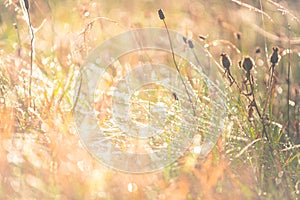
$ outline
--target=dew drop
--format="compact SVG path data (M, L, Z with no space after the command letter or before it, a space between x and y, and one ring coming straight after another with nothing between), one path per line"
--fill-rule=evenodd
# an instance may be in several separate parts
M284 172L282 171L281 170L278 174L278 177L281 178L282 177Z
M5 104L5 98L4 97L0 97L0 104Z
M24 161L23 157L20 153L19 151L10 151L7 155L7 159L8 163L13 163L17 165L23 163Z
M137 185L134 183L129 183L127 187L129 192L132 192L130 193L135 192L139 189L138 188Z
M277 178L275 179L276 185L279 185L281 182L281 178Z
M195 154L200 154L201 150L201 147L199 146L195 146L193 150Z
M85 13L84 11L84 16L87 17L91 14L87 11Z

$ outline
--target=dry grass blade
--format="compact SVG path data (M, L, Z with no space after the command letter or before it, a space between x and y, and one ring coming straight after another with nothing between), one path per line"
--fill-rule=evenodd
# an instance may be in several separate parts
M221 45L225 45L231 47L237 54L241 54L241 51L231 42L227 40L214 40L204 45L205 48L208 48Z
M105 17L97 17L93 19L86 25L86 27L78 34L80 35L84 34L85 35L87 31L90 31L93 26L93 25L96 21L103 20L114 23L118 25L120 24L116 21L112 19Z
M299 148L300 148L300 144L296 145L294 145L290 147L288 147L279 151L283 152L296 149Z
M247 149L257 142L263 139L261 138L257 138L259 139L254 140L243 148L235 157L236 158L240 157Z
M251 11L254 11L265 16L272 22L273 22L273 20L268 14L261 10L250 5L237 0L233 0L231 1L243 7L247 8Z
M189 101L191 104L193 111L194 115L196 115L196 111L195 106L192 100L189 92L185 83L181 74L177 63L175 57L173 46L169 32L169 30L165 21L165 17L162 10L160 8L158 11L158 14L160 18L164 23L164 25L166 29L168 36L169 41L172 54L173 61L175 65L176 69L183 84L185 89L188 96ZM189 43L190 46L193 43ZM191 49L191 46L190 47Z
M294 20L298 22L299 24L300 22L300 20L293 14L287 9L283 6L278 3L271 0L267 0L267 1L277 7L279 8L277 9L283 13L283 14L287 14L292 17L292 20Z
M32 82L33 68L34 44L35 37L33 28L31 23L30 14L28 8L29 10L29 4L27 0L20 0L20 3L22 11L28 26L29 27L31 39L30 44L30 68L29 85L28 93L29 101L29 105L31 108L32 104L32 97L31 90Z
M290 100L291 82L290 83L291 77L291 55L289 52L288 56L288 72L287 77L288 75L287 80L288 87L287 96L287 134L289 138L290 135L290 108L289 104ZM288 27L288 39L289 37L288 48L290 52L291 47L290 40L290 34L291 28L289 24Z
M79 0L75 3L71 1L4 0L0 5L0 52L0 199L53 199L58 197L62 199L298 199L300 187L300 101L300 69L297 65L300 61L300 18L296 12L300 1L279 0L230 0L213 2L207 1L178 2L174 5L164 1L120 1L112 2ZM132 30L133 41L141 49L121 56L105 70L105 75L96 88L93 105L95 117L104 135L96 142L108 144L107 148L96 148L100 152L107 152L107 159L114 153L106 149L113 146L125 152L155 153L141 162L157 159L156 152L166 150L166 156L178 150L167 147L180 137L179 130L189 130L194 125L198 126L191 134L191 145L178 160L157 173L135 174L119 173L105 167L95 159L80 142L72 113L80 99L81 88L80 67L95 46L121 32ZM165 126L164 132L146 141L133 141L115 124L111 96L118 81L142 64L155 65L159 63L171 66L180 88L173 91L173 87L166 88L159 84L144 85L131 95L129 115L131 120L139 126L146 126L154 122L159 127ZM161 35L167 51L144 49L146 39L131 28L160 27L167 17L171 43L167 37L167 29L162 29ZM209 154L199 157L209 129L223 135ZM183 84L187 87L197 114L195 122L186 121L183 106L188 105L190 119L194 119L192 107ZM206 82L212 78L225 97L224 101L214 103L219 97L212 94L214 88ZM219 129L213 119L226 105L223 128ZM197 64L192 65L176 53L179 47ZM185 37L173 37L171 29L184 33ZM166 110L155 110L157 103L166 103ZM158 17L155 8L168 8L169 16L159 10ZM201 43L194 43L194 38L199 32ZM186 82L181 82L178 72ZM156 114L165 111L163 117ZM200 67L205 71L199 75Z
M251 24L250 24L255 31L260 34L264 36L272 41L276 43L284 43L286 44L290 42L291 45L299 45L300 43L300 38L296 37L290 39L286 38L283 38L269 32L265 30L257 25L253 23Z

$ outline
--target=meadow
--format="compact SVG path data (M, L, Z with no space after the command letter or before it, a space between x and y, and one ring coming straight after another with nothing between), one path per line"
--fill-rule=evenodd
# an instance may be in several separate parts
M298 14L300 3L296 0L216 0L204 1L200 0L172 1L137 0L131 1L113 0L109 1L95 0L46 0L30 1L4 0L0 2L0 199L205 199L299 199L300 195L300 20ZM210 63L218 67L217 73L223 85L222 89L226 95L224 102L226 113L222 130L215 145L205 157L199 157L195 143L202 143L201 138L194 138L194 142L183 156L160 170L141 174L127 173L111 169L100 162L83 146L74 122L74 107L77 103L73 89L83 64L92 51L102 43L119 34L139 28L155 27L165 29L165 25L157 13L159 9L163 10L168 29L175 31L185 36L186 44L192 40L210 54ZM113 62L102 81L94 104L97 111L98 125L103 127L114 145L125 151L129 148L126 134L116 134L116 128L110 123L111 115L111 96L105 92L109 86L116 86L118 81L129 70L140 63L148 63L151 56L151 63L163 63L178 71L197 97L197 103L191 110L205 119L198 130L192 129L193 123L188 124L194 133L205 136L208 126L214 125L207 116L213 116L213 102L204 98L209 87L202 75L198 76L188 63L177 56L172 57L172 53L149 51L146 56L136 53L123 56ZM176 137L176 131L182 123L181 113L177 95L158 85L148 85L132 95L131 120L137 123L149 123L150 106L162 101L168 106L170 114L167 119L168 129L162 137L153 137L148 145L158 147L163 146ZM183 96L188 91L182 90Z

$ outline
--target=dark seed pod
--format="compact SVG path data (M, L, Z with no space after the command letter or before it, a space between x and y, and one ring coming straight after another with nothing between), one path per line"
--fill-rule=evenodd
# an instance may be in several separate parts
M273 52L271 56L270 61L272 64L272 65L276 65L274 64L278 63L279 58L278 53L278 47L273 47L272 50L273 48Z
M186 45L187 42L187 38L183 36L183 40Z
M234 34L237 39L240 40L241 40L241 33L239 32L235 32Z
M223 53L219 56L221 56L220 61L222 65L225 69L229 69L231 65L231 61L229 57L226 53Z
M206 40L206 37L201 35L199 35L199 37L202 41Z
M24 0L26 10L27 9L28 11L29 7L29 3L28 0Z
M247 56L242 60L242 64L241 62L243 68L248 72L253 68L254 64L254 62L252 58L248 56Z
M194 48L194 46L191 40L188 40L188 44L190 48Z
M178 101L179 100L177 94L174 92L173 91L173 96L176 101Z
M260 47L256 47L255 53L257 54L261 53L261 51Z
M165 18L164 14L161 8L160 10L159 8L158 12L159 18L162 20L166 19Z

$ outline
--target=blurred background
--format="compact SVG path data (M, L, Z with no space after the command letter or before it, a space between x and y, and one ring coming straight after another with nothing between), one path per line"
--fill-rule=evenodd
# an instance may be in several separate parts
M137 1L63 0L29 0L29 22L26 8L17 0L2 0L0 4L0 199L190 199L298 199L300 187L300 109L299 105L300 93L300 20L297 12L300 7L300 2L296 0L219 0L157 1L149 0ZM204 161L190 154L185 156L163 170L154 173L140 174L128 174L112 170L102 165L89 154L81 144L72 120L72 96L70 92L74 80L89 52L104 41L125 31L137 28L150 27L165 27L157 14L157 9L163 9L168 27L198 42L211 53L213 61L219 64L220 54L225 53L232 59L231 72L237 83L232 85L225 74L223 77L228 95L228 117L225 129L215 147ZM250 56L255 63L255 68L251 71L257 107L261 113L259 114L246 96L239 89L246 90L246 72L237 64L246 56ZM270 58L277 46L280 61L272 68Z

